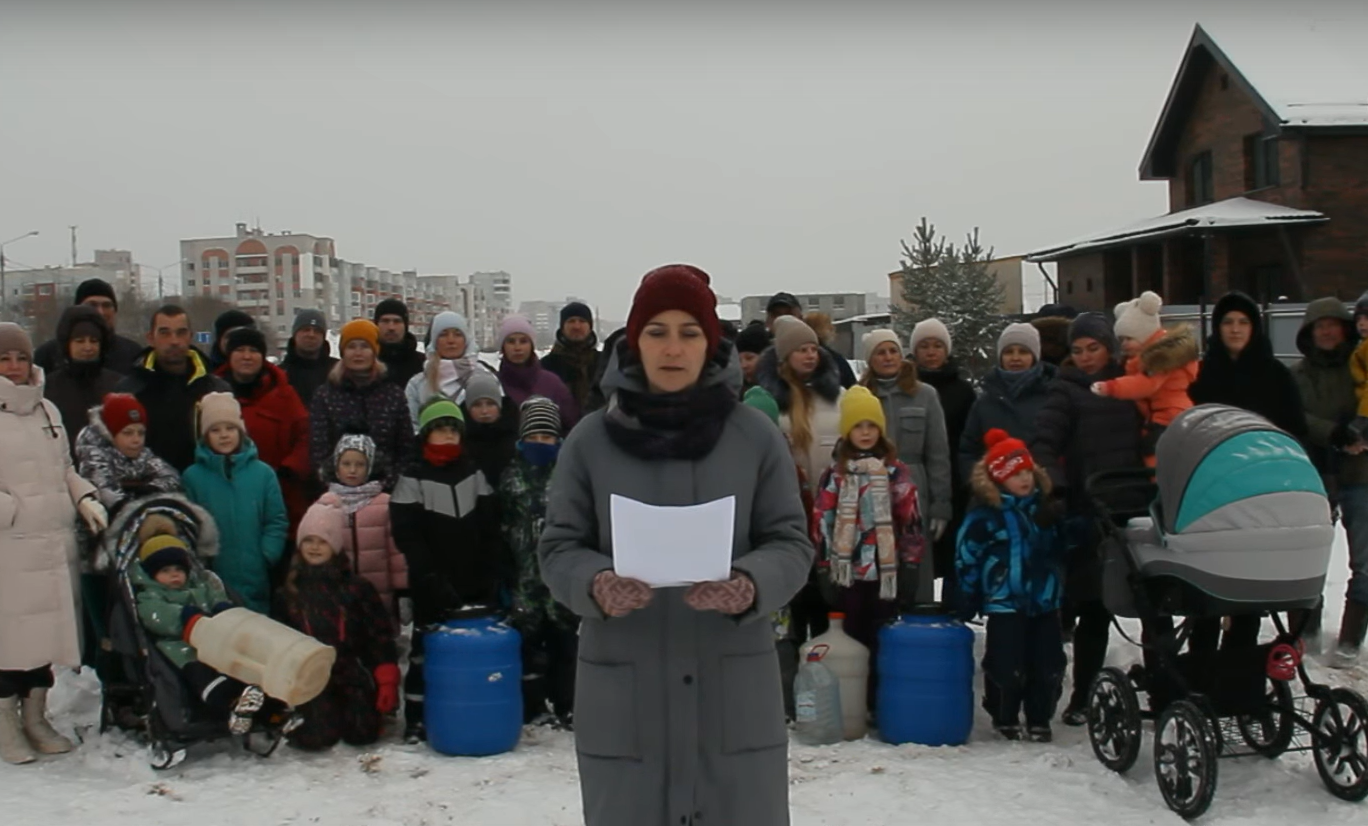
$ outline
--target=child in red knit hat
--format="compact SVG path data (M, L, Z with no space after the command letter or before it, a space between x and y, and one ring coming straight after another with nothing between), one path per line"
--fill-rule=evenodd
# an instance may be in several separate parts
M95 485L101 502L112 517L127 500L154 493L180 492L181 479L172 467L154 454L145 444L147 412L141 403L132 394L112 393L106 395L102 405L91 410L89 425L82 429L77 439L75 449L78 474Z
M1024 709L1028 739L1039 743L1052 740L1051 723L1060 693L1065 662L1059 612L1063 584L1064 546L1060 504L1048 499L1051 481L1043 469L1037 467L1024 442L995 427L985 434L986 454L974 467L970 481L978 501L966 516L958 537L956 567L960 585L960 615L967 619L981 613L988 617L984 661L984 708L992 715L994 728L1006 739L1022 739L1020 717Z

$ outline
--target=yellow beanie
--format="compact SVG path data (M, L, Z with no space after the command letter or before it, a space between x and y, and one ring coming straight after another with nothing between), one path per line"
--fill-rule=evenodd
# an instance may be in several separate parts
M842 397L840 405L840 432L843 439L848 437L855 426L864 421L870 421L877 425L882 433L887 434L886 418L881 402L868 388L857 385L846 390Z

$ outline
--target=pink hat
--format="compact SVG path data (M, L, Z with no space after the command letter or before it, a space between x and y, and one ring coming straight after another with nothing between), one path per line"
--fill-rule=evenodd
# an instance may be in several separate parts
M335 552L340 553L343 549L345 530L343 511L339 508L319 503L316 503L310 507L301 520L297 533L297 542L301 545L306 537L315 536L325 540Z
M511 315L506 317L500 325L499 334L500 348L510 335L522 333L526 335L535 343L537 334L529 319L521 315Z

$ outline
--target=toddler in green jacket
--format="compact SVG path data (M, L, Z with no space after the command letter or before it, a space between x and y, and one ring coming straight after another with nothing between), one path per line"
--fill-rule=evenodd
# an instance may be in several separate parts
M211 712L227 717L230 733L237 735L249 733L254 716L264 707L265 696L260 687L248 685L227 676L200 662L195 649L189 641L193 627L200 618L234 607L221 580L214 574L191 565L187 544L176 534L171 521L149 516L141 534L146 537L140 546L138 564L129 565L128 573L134 592L139 623L154 637L156 649L178 668L195 694Z

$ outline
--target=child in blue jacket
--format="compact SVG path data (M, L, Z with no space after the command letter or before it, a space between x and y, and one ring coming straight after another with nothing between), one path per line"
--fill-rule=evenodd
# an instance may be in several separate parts
M211 562L215 573L241 598L243 606L262 614L271 613L271 570L283 555L290 525L276 471L258 459L257 448L247 436L238 401L229 393L209 393L199 403L197 415L200 438L195 464L185 470L182 481L188 497L211 513L220 532L220 552Z
M987 616L984 674L984 706L993 718L994 729L1007 740L1022 739L1020 713L1025 712L1027 738L1038 743L1052 740L1051 723L1061 691L1065 661L1059 613L1062 594L1065 553L1060 504L1049 500L1050 481L1043 469L1037 468L1025 444L997 428L985 433L986 455L973 468L971 483L979 502L967 514L958 536L956 566L961 598L960 614L967 619L981 613Z

